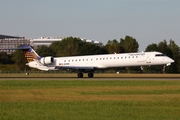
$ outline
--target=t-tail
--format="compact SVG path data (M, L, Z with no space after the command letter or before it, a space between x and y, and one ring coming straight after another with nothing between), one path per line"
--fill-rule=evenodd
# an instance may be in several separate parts
M24 54L27 59L28 63L25 65L29 65L27 66L35 68L42 70L48 71L49 70L54 70L54 66L53 68L52 66L54 62L54 58L50 56L48 57L41 57L33 50L31 46L27 45L26 46L22 46L17 49L22 50L23 50Z
M38 61L42 58L31 48L32 47L28 45L26 46L22 46L17 49L23 50L24 54L27 59L28 63L34 61Z

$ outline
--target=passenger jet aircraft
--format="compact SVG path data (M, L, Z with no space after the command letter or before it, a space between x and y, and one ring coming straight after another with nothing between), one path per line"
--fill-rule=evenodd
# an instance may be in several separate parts
M120 67L139 66L144 66L159 65L163 65L167 66L172 65L170 64L174 62L174 60L170 58L159 52L148 52L132 53L114 54L94 55L79 56L59 57L55 57L49 56L45 57L41 57L30 47L32 46L22 46L17 49L19 49L23 50L28 62L26 65L30 67L35 68L46 71L53 70L58 70L62 69L75 70L77 71L77 75L78 79L83 77L83 73L88 73L88 77L91 78L94 76L94 71L98 69L112 68L116 67Z

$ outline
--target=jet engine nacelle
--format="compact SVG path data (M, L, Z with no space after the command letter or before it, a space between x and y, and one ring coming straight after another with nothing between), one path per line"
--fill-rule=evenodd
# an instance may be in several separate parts
M44 57L40 59L40 63L44 65L48 65L53 63L54 62L54 58L50 56L51 57Z

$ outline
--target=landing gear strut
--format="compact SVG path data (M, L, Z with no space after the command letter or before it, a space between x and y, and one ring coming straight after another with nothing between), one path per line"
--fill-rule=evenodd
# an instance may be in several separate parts
M164 65L163 68L163 73L165 73L166 69L166 65Z

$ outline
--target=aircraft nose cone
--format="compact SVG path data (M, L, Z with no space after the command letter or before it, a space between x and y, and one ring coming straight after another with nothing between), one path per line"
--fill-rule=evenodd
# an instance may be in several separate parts
M171 65L172 62L173 64L174 60L170 58L167 60L167 65L166 63L167 66Z
M175 62L173 59L169 58L168 62L171 63Z
M172 58L171 60L171 63L175 62Z

